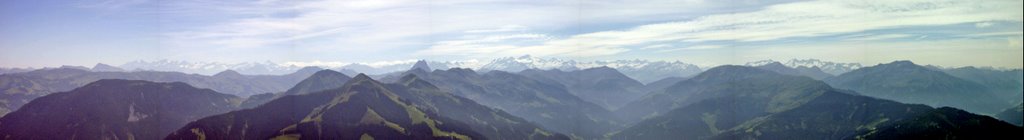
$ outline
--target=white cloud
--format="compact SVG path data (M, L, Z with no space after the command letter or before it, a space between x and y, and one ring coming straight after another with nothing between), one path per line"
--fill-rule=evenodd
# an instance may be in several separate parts
M886 40L895 39L906 38L915 37L915 35L907 34L883 34L879 35L869 34L863 34L861 35L857 35L849 36L845 39L847 40L854 41L865 41Z
M525 26L519 25L505 25L500 27L491 29L485 29L469 30L464 32L469 33L486 33L503 32L522 31L529 29Z
M531 54L539 56L597 56L612 55L628 51L633 47L643 46L647 44L679 41L690 42L719 41L736 41L740 42L765 41L803 37L815 37L855 33L874 30L895 29L909 27L924 27L994 21L1002 21L1021 22L1024 15L1021 11L1022 2L1018 0L997 0L975 1L949 0L909 0L901 1L879 0L823 0L788 3L769 6L757 11L731 14L720 14L704 16L691 20L644 25L624 30L604 31L574 35L564 38L551 40L538 45L490 46L475 48L460 48L461 51L491 53L479 55L490 55L505 56L518 54ZM865 39L886 39L908 37L910 35L890 34ZM437 46L429 49L450 49L443 46Z
M640 48L643 50L650 49L656 49L661 48L672 47L672 45L666 44L655 44L657 45L651 45Z
M995 25L995 23L991 22L977 22L979 23L975 23L975 27L980 28L984 28L989 27Z
M656 51L662 53L668 52L672 52L684 50L699 50L716 49L723 48L723 46L715 45L701 45L697 46L693 46L676 48L660 50Z
M303 67L312 66L316 66L328 68L340 67L342 66L352 64L350 63L334 61L322 61L316 60L314 61L290 61L282 63L285 66L296 66Z

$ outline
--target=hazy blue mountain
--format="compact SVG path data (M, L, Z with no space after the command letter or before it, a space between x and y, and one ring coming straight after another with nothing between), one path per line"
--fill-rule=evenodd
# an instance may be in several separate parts
M420 69L424 71L432 71L432 70L425 60L419 60L410 68L413 69Z
M667 78L666 78L649 83L645 84L643 89L641 93L643 93L643 95L645 95L653 91L657 91L666 88L675 84L676 83L689 79L690 78L678 77L669 77Z
M106 79L90 83L82 87L66 92L53 93L39 98L30 102L20 109L0 118L0 135L7 139L160 139L189 122L207 116L227 112L235 109L241 99L232 95L218 93L212 90L196 88L180 82L168 83L156 83L147 81Z
M501 110L494 109L480 104L472 100L443 91L436 86L420 78L413 74L407 74L393 84L386 84L389 90L410 102L419 109L431 112L436 112L441 116L460 121L467 124L471 129L485 136L489 139L508 139L512 140L525 139L570 139L567 136L544 129L538 125L519 117L512 115Z
M360 73L358 72L353 70L347 69L335 69L335 71L337 71L346 75L357 75Z
M486 71L497 70L509 72L518 72L529 69L536 69L547 70L556 69L564 71L572 71L591 68L602 67L608 67L613 68L630 77L643 83L649 83L667 77L686 77L694 75L703 71L695 65L676 61L663 61L633 60L592 61L584 61L566 60L554 58L541 58L528 55L517 57L507 57L494 59L478 68L480 70L486 72Z
M429 73L415 74L421 78L436 85L444 91L473 100L481 104L503 110L557 132L580 138L593 139L600 138L604 134L623 127L612 113L597 105L583 100L573 95L562 85L553 85L516 74L500 71L491 71L481 75L469 69L454 68L447 70L436 70ZM411 70L408 74L414 74L416 70Z
M168 60L148 61L136 60L118 66L126 70L139 71L156 71L179 72L191 74L197 74L210 75L227 70L234 70L247 75L282 75L292 73L303 68L302 66L286 65L276 63L268 61L264 62L225 63L207 62L172 61Z
M308 67L287 75L242 75L232 71L226 71L214 76L209 76L176 72L137 71L133 72L94 72L85 70L65 68L39 70L28 72L0 75L0 115L16 109L31 100L55 92L67 91L101 79L118 79L141 80L160 82L183 82L201 88L209 88L221 93L245 96L264 93L284 91L321 69L313 67Z
M287 95L297 95L332 89L339 88L352 78L340 72L325 69L316 72L287 90L281 93L268 93L255 95L251 96L244 101L241 106L243 108L252 108L270 101L277 98Z
M615 112L628 122L635 122L647 118L660 115L672 109L686 106L707 99L734 94L744 94L767 93L779 94L782 93L812 93L824 91L825 84L807 77L784 75L769 71L756 68L740 66L720 66L708 70L692 78L678 82L664 89L654 91L637 100L630 103ZM796 104L803 102L802 100L780 100L785 98L779 98L781 103Z
M569 92L586 101L597 104L605 108L612 109L618 108L625 104L642 96L643 84L626 76L614 69L607 67L598 67L572 71L563 71L555 69L551 70L528 69L518 73L521 75L553 85L564 85Z
M791 59L784 62L779 62L788 67L795 68L816 68L822 71L831 75L839 75L853 70L858 69L863 67L860 63L846 63L826 61L817 59ZM750 66L758 66L770 63L778 62L780 61L768 60L763 60L761 61L750 62L745 65Z
M26 72L36 70L33 68L0 68L0 74L17 73Z
M339 88L352 79L347 75L336 71L330 70L320 70L307 78L301 81L291 88L284 92L284 95L296 95L304 93L310 93L325 90Z
M667 92L654 94L666 100L642 100L635 103L672 101L683 106L664 111L658 115L654 115L628 128L609 135L613 139L851 139L859 137L870 137L876 139L885 139L873 133L880 130L900 130L900 126L907 122L928 123L944 123L955 126L988 126L992 129L966 130L954 128L936 128L935 131L962 131L966 133L989 134L997 136L1005 136L1014 134L1015 127L1006 127L1006 123L994 123L990 117L971 114L966 112L940 113L933 116L958 117L954 119L941 120L919 119L936 110L924 105L911 105L852 94L848 91L833 89L823 82L808 78L781 74L749 67L733 66L721 66L709 70L689 80L681 82L669 88ZM947 133L918 132L914 133L922 136ZM658 95L659 94L689 94L684 96ZM958 133L966 137L978 135ZM985 124L972 124L980 120Z
M987 68L965 67L960 67L962 68L943 69L944 72L953 76L977 83L987 87L1000 98L1005 99L1010 103L1021 103L1024 98L1024 73L1021 69L1009 70L999 70Z
M1011 106L1011 104L1000 98L984 85L952 76L946 73L917 65L909 61L896 61L891 63L862 68L834 77L824 80L831 85L840 88L854 90L864 95L907 103L917 103L929 105L934 107L947 106L958 108L977 113L986 114L994 114L1001 110Z
M782 74L798 76L805 76L818 80L834 76L833 75L826 73L822 71L816 67L806 67L792 68L781 63L777 62L768 63L763 65L755 66L759 68L771 71Z
M418 60L416 61L404 61L400 62L378 63L355 63L339 67L341 69L349 69L361 73L365 73L371 75L379 75L391 73L400 73L409 70L413 66L419 65L420 66L425 66L430 65L427 67L417 67L420 68L427 68L423 71L432 71L436 69L461 68L476 68L475 63L477 62L455 61L434 61Z
M1024 104L1019 104L1018 106L1006 109L999 113L994 116L999 119L1019 126L1024 125Z
M365 75L359 74L352 79L341 88L300 95L288 95L252 109L247 109L209 117L190 123L168 136L167 139L276 139L280 138L291 139L364 139L370 138L379 139L485 139L482 135L470 129L467 125L456 120L441 117L435 112L420 110L407 100L388 89L383 85Z
M126 70L113 66L101 63L97 63L92 69L91 67L91 71L104 72L121 72Z

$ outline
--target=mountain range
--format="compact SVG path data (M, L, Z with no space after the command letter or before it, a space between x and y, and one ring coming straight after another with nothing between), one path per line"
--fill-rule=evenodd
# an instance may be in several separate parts
M191 139L195 138L236 139L299 138L306 139L363 139L368 137L379 139L569 139L565 135L549 132L517 117L479 105L470 100L442 92L436 87L412 75L405 76L396 84L383 84L361 73L338 88L296 95L288 95L251 109L247 109L210 117L189 124L168 137L168 139ZM337 79L325 77L310 77L310 79ZM258 115L254 113L265 113L271 115ZM337 75L314 75L318 76L339 76ZM244 126L243 129L230 129Z
M614 69L607 67L597 67L573 71L563 71L556 69L548 70L530 69L521 71L518 74L552 85L561 85L571 93L576 96L584 100L601 106L607 109L615 109L643 95L643 91L644 85L638 81L632 79Z
M212 76L174 72L137 71L131 72L98 72L72 68L43 69L27 72L0 75L0 111L0 115L14 110L34 99L55 92L67 91L103 79L117 79L140 80L159 82L183 82L201 88L209 88L215 91L243 97L257 94L284 91L320 69L315 67L309 67L298 70L294 73L285 75L243 75L231 70L221 72Z
M791 59L785 62L781 62L773 60L763 60L759 61L749 62L744 65L749 66L759 66L771 63L780 63L788 67L800 69L801 68L815 68L819 69L824 72L833 75L838 75L857 69L864 67L859 63L847 63L826 61L817 59Z
M982 114L994 114L1013 105L1005 99L1000 99L1000 96L984 85L959 78L937 70L915 64L909 61L895 61L893 62L859 69L834 77L824 80L834 87L853 90L864 95L879 98L893 100L906 103L916 103L929 105L935 107L948 106Z
M493 70L475 71L471 69L432 65L430 60L409 61L400 72L389 72L371 76L348 69L326 69L307 67L285 75L253 75L233 70L226 70L207 75L149 71L128 71L103 63L92 67L68 66L0 75L1 98L9 114L0 118L0 135L8 139L506 139L1019 139L1021 108L1021 71L969 67L951 68L918 65L908 61L900 61L861 68L836 75L826 72L818 66L792 66L783 62L752 63L748 66L729 65L714 67L690 76L670 75L643 83L622 70L627 68L602 65L590 67L537 68L529 65L520 71ZM540 59L527 56L509 59L531 60L527 64L554 64L558 59Z
M0 118L0 135L7 139L160 139L188 123L206 116L228 112L235 109L242 98L231 95L219 93L209 89L200 89L181 82L167 83L159 83L137 80L104 79L96 81L70 91L50 94L34 100L23 107Z
M570 71L600 67L607 67L616 69L626 75L643 83L649 83L667 77L685 77L694 75L702 71L698 66L677 61L663 61L633 60L592 61L585 61L565 60L554 58L541 58L528 55L517 57L511 57L497 58L477 69L481 71L499 70L509 72L518 72L529 69L538 69L545 70L556 69L564 71Z
M654 93L619 110L620 114L640 113L640 115L625 115L646 118L628 128L611 134L610 139L893 139L932 139L955 134L957 138L986 139L1013 137L1022 129L994 119L990 117L977 115L951 108L934 109L924 105L910 105L858 95L849 91L835 89L822 82L805 77L781 74L756 68L737 66L720 66L709 70L696 77L676 84L662 92ZM638 111L630 111L636 108L655 108ZM674 108L656 108L666 106L682 106ZM917 127L914 129L907 129L903 127Z
M473 100L483 105L502 110L540 125L555 132L562 133L574 138L593 139L599 138L606 133L622 127L622 125L618 123L619 119L606 109L598 105L584 100L570 93L562 84L554 85L513 73L501 71L491 71L481 74L469 69L453 68L448 70L436 70L432 72L426 72L419 69L412 69L401 75L414 75L436 85L443 91Z

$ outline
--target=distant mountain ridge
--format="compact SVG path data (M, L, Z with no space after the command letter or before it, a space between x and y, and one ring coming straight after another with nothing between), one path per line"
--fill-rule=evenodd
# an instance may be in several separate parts
M562 71L557 69L547 70L530 69L519 72L518 74L555 85L563 85L573 94L589 102L594 103L611 110L622 106L629 102L646 94L643 89L644 84L630 78L616 70L611 68L602 66L602 67L589 68L581 70L571 71Z
M572 71L600 67L608 67L613 68L634 79L643 83L649 83L667 77L685 77L694 75L702 71L698 66L678 61L651 61L638 59L634 60L591 61L585 61L565 60L554 58L541 58L528 55L517 57L511 57L497 58L477 69L481 71L498 70L510 72L518 72L528 69L539 69L543 70L556 69L564 71Z
M235 96L216 92L212 90L196 88L182 82L164 83L159 83L137 80L104 79L96 81L70 91L50 94L32 101L20 109L0 118L0 135L6 139L160 139L189 122L194 121L206 116L227 112L235 109L241 99Z
M811 68L816 67L822 71L829 74L833 75L837 75L851 71L857 69L864 67L861 63L849 63L833 62L816 59L792 59L782 62L768 59L770 60L763 60L759 61L749 62L744 65L749 66L759 66L775 62L778 62L782 64L791 68Z
M0 115L13 111L33 99L52 93L70 90L101 79L116 79L143 80L159 82L184 82L196 87L207 88L223 93L241 96L246 96L264 93L284 91L320 69L315 67L306 67L291 74L283 75L242 75L233 71L224 71L219 74L211 76L173 72L140 71L130 72L100 72L71 68L44 69L33 71L0 75L0 102Z
M609 139L867 139L935 139L944 137L949 138L986 139L1016 137L1016 132L1022 129L986 116L977 115L951 108L941 108L935 109L922 105L906 104L858 95L843 90L833 89L823 82L804 77L781 74L757 68L738 66L719 66L688 80L680 82L662 92L656 92L617 111L628 119L645 118L629 128L610 134ZM655 115L644 115L652 111Z
M574 138L593 139L600 138L603 134L622 127L618 120L611 112L596 104L587 102L572 94L561 84L554 85L548 82L544 82L513 73L501 71L492 71L481 74L470 69L453 68L448 70L436 70L428 73L418 69L413 69L401 75L415 75L423 80L438 86L443 91L473 100L484 105L506 111L510 114L518 116L556 132L568 135Z
M981 114L994 114L1012 104L999 98L998 94L994 93L986 86L956 77L935 69L917 65L909 61L894 61L894 62L868 67L845 73L841 75L823 80L835 87L853 90L865 95L878 98L889 99L906 103L917 103L929 105L935 107L947 106L954 107Z
M341 65L316 65L324 68L342 71L350 70L359 73L364 73L373 75L407 71L410 67L421 61L429 65L432 69L424 71L445 70L452 68L469 68L479 71L500 70L514 73L527 69L559 69L565 71L570 71L605 66L614 68L631 77L643 83L649 83L665 77L682 77L691 76L703 71L696 65L675 61L622 60L602 61L583 61L565 60L554 58L542 58L525 55L526 56L497 58L490 61L478 61L474 60L462 61L427 61L421 60L399 61L384 63L353 63ZM242 74L253 75L275 75L286 74L301 68L301 66L271 62L223 63L160 60L156 61L140 61L129 62L119 66L126 70L141 70L172 71L210 75L226 70L233 70Z
M461 111L481 111L480 105L473 105L470 100L460 99L434 102L430 100L448 100L447 93L439 93L435 87L413 76L406 76L397 84L382 84L363 74L359 74L339 88L300 95L291 95L280 98L258 107L205 118L187 125L168 137L168 139L191 139L202 138L225 139L256 139L279 138L325 139L483 139L491 138L498 139L568 139L563 135L552 134L536 127L530 128L529 124L513 117L505 121L518 121L519 126L510 126L511 123L492 122L497 124L491 126L496 132L489 130L479 122L466 123L460 121L475 121L468 119L452 119L440 115L438 111L456 111L448 113L462 114L451 117L470 117L486 114L503 114L499 112L484 112L454 113ZM491 118L512 117L508 115L496 116L477 116L494 122ZM466 110L450 110L460 106ZM510 129L508 127L522 128L522 130ZM268 112L271 115L256 115ZM230 129L238 126L242 129Z

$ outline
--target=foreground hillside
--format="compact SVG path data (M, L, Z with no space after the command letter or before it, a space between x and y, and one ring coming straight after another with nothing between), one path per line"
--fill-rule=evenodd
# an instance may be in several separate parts
M252 109L242 110L206 118L189 124L170 135L167 139L191 139L198 138L221 139L260 139L283 138L322 139L363 139L367 138L384 139L498 139L566 139L565 135L557 135L529 125L517 118L506 118L510 121L518 121L525 125L513 126L497 123L493 128L501 127L501 131L494 132L480 127L478 123L464 123L471 120L453 119L439 115L438 111L459 111L457 110L443 110L439 108L450 109L452 105L424 104L428 100L446 100L446 93L437 92L436 88L430 89L431 85L412 77L403 78L402 84L382 84L361 73L339 88L299 95L284 96ZM456 100L449 101L463 101L466 107L480 106L465 100ZM462 113L472 117L499 117L497 116L477 116L481 113ZM506 129L507 127L519 127L527 130ZM477 131L488 131L483 134Z
M170 83L157 83L145 81L129 80L100 80L67 92L54 93L32 101L20 109L0 118L0 137L7 139L160 139L189 122L197 120L203 117L226 112L233 110L240 100L237 96L218 93L208 89L199 89L180 82Z
M928 139L945 137L949 138L982 139L1020 137L1017 133L1021 128L987 117L951 108L934 109L928 106L906 104L863 96L847 91L834 89L823 83L810 78L785 75L749 67L731 66L722 66L710 70L689 80L680 82L663 92L655 93L647 98L633 103L628 109L641 107L654 108L640 114L652 113L648 117L628 128L611 135L611 139L815 139ZM656 108L660 105L679 105L678 109Z

